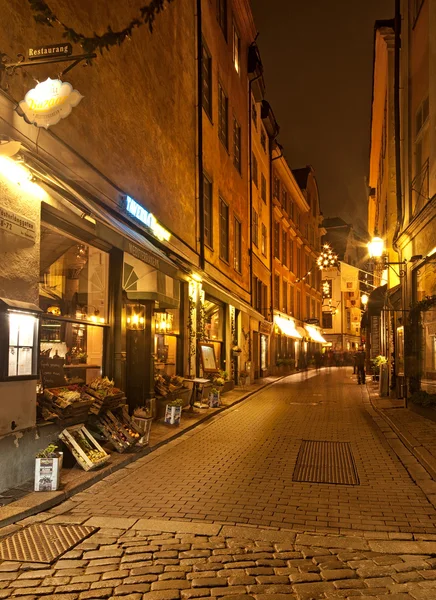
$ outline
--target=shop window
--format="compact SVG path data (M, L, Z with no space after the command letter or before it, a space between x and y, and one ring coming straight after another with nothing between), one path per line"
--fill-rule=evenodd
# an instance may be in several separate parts
M155 311L154 316L155 345L154 349L155 357L155 368L158 373L164 372L166 375L173 376L177 375L179 371L177 363L180 328L180 313L179 309L163 309Z
M99 323L107 323L108 254L96 248L68 237L61 233L43 226L41 230L40 285L39 289L40 303L43 312L57 316Z
M39 304L45 316L41 319L40 338L41 373L44 385L44 378L50 378L49 374L57 364L64 373L68 383L83 382L88 383L102 372L104 327L108 318L108 254L94 247L75 240L56 230L42 226L41 231L41 248L40 263L41 281L39 289ZM134 273L131 273L133 286L135 286Z
M418 338L420 342L419 365L421 389L430 393L434 393L436 386L436 306L429 306L426 310L422 310L419 326L421 330ZM428 262L415 272L415 288L414 299L418 302L434 295L436 288L436 264Z
M43 383L46 376L46 370L51 371L56 364L64 370L67 383L88 383L102 373L103 357L103 341L104 331L103 327L74 322L59 321L54 319L41 319L40 351L41 361L41 371Z
M224 340L224 305L217 301L207 296L204 302L204 313L205 335L207 342L213 345L218 365L222 366L222 362L223 356L222 347Z

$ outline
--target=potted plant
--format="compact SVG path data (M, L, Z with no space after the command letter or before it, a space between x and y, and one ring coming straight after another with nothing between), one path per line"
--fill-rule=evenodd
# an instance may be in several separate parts
M241 355L242 351L242 349L237 345L235 345L232 349L233 355L237 357L237 356Z
M209 402L209 407L213 408L218 407L221 405L220 396L220 390L215 387L213 387L210 391L208 396Z
M249 380L249 372L246 370L241 370L239 373L239 379L243 387L244 386L245 386L247 381L247 377Z
M179 425L181 420L181 416L183 404L183 399L174 399L166 404L165 419L165 423L172 425Z
M371 358L373 377L375 381L379 380L380 369L382 364L386 364L387 362L387 358L381 355L380 355L376 357L372 359Z
M34 491L55 491L59 488L60 480L60 472L62 467L63 453L58 451L58 447L54 444L50 444L44 449L37 453L35 461L35 480Z

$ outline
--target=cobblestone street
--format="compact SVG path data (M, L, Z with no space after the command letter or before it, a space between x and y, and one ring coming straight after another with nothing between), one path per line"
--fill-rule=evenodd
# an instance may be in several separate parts
M357 386L350 369L344 369L291 376L264 390L210 422L97 484L75 497L76 505L72 513L113 516L167 518L214 521L286 528L299 527L305 530L355 530L436 533L436 512L420 488L416 486L379 427L386 428L379 418L374 421L365 386ZM293 471L302 440L314 440L350 442L361 485L354 486L293 482Z
M34 523L93 526L100 529L53 563L0 562L0 598L79 600L120 597L129 600L181 600L209 598L228 600L331 600L338 598L368 600L436 600L436 526L433 481L371 405L365 386L357 386L350 369L342 368L289 376L226 411L54 508L0 530L1 537ZM292 479L301 441L349 442L358 476L358 485L296 482Z

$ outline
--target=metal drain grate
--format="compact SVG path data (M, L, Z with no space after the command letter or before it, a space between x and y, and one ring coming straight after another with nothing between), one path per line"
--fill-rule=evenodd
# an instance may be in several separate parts
M45 563L51 563L60 556L99 529L97 528L78 525L48 525L47 524L34 524L17 532L0 542L0 560Z
M359 485L359 480L352 453L349 442L336 442L303 440L298 455L293 475L293 481L303 482L336 484L349 485Z

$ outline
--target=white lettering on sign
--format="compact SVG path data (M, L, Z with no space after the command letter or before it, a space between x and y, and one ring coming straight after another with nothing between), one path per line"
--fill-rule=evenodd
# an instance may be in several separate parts
M40 83L34 88L28 91L24 100L18 103L28 121L39 127L48 127L57 123L63 118L67 117L71 112L72 108L78 105L83 96L68 83L48 78L46 81Z
M162 241L169 241L171 236L171 235L165 228L160 225L152 213L150 213L129 196L127 196L126 201L127 212L136 218L149 228L158 239Z
M35 241L36 233L35 223L26 218L16 214L0 206L0 230L10 233L34 242Z

